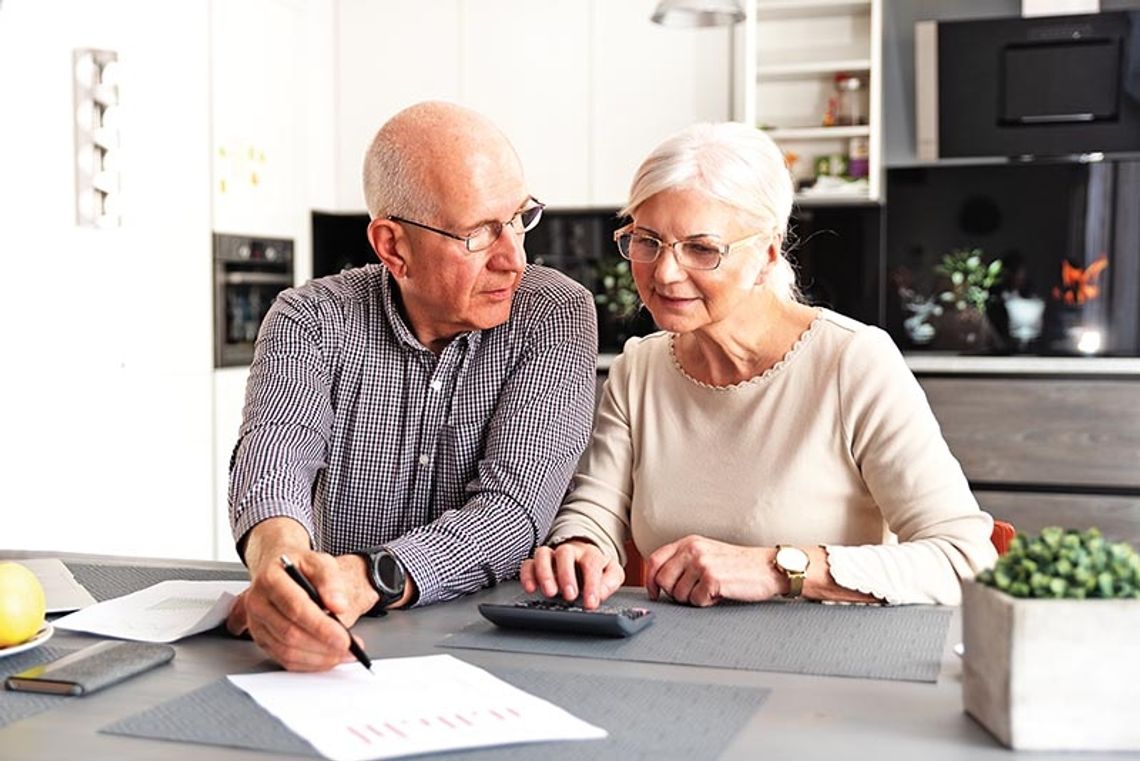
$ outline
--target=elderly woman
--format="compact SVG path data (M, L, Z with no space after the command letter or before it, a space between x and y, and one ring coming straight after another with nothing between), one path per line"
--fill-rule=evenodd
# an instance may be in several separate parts
M523 588L596 607L622 584L626 534L647 559L646 584L652 599L664 592L675 601L705 607L721 600L760 601L778 596L860 602L957 604L961 580L993 564L992 519L978 507L919 386L891 339L882 330L798 301L792 268L781 252L793 199L794 187L778 147L765 134L742 124L695 125L667 139L640 165L624 215L632 220L614 236L621 254L630 261L639 294L662 332L630 340L613 364L601 398L592 440L546 542L520 570Z

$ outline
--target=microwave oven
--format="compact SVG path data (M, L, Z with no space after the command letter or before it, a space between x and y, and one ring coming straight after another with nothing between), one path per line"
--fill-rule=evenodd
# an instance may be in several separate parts
M983 157L1042 157L1090 154L1131 154L1140 152L1140 11L1122 11L1083 15L918 22L915 28L915 92L917 148L919 160Z

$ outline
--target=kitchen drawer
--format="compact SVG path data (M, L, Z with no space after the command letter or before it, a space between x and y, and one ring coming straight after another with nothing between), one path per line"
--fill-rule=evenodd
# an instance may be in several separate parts
M1108 492L1140 489L1140 382L1123 380L919 377L950 448L961 463L969 480L975 485L1008 483L1062 487L1101 488Z

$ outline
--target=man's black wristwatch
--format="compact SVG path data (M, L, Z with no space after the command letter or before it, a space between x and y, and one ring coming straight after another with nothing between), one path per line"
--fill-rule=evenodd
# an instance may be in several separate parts
M373 616L382 615L391 604L401 599L405 591L407 579L404 567L398 558L386 548L382 547L373 551L360 553L365 560L368 568L370 582L379 595L379 601L367 614Z

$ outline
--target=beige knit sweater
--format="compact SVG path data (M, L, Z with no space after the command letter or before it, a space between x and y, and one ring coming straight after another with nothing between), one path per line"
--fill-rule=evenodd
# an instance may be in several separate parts
M574 486L555 520L548 542L553 543L575 536L590 538L609 556L625 561L622 546L629 531L643 557L664 544L692 534L746 546L826 545L832 577L841 586L877 596L891 603L959 603L960 581L991 565L997 556L989 540L993 519L978 508L959 465L946 446L923 392L886 333L824 309L782 361L757 378L729 387L709 387L686 375L674 358L672 334L658 333L628 342L612 367L600 401L593 439L580 464Z

